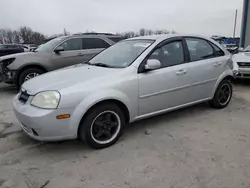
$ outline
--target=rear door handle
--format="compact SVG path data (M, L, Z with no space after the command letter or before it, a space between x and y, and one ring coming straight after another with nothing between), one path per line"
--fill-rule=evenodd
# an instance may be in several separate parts
M215 67L219 66L223 63L219 62L217 62L213 64Z
M183 75L187 73L187 70L186 69L183 69L179 70L175 73L178 75Z

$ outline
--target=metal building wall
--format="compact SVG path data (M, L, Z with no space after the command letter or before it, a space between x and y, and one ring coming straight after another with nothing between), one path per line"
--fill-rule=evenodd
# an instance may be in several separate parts
M244 0L243 10L242 21L241 36L241 40L240 45L241 47L245 47L249 45L250 45L250 0Z

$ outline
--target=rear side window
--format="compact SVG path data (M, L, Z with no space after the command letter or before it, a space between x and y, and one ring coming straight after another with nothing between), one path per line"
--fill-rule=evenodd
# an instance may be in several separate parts
M191 60L192 61L196 61L211 58L216 57L214 53L214 51L211 45L205 40L197 38L186 38L186 41L188 48Z
M80 50L82 49L82 43L80 38L72 38L74 39L70 39L62 43L60 46L63 46L64 50L65 51Z
M82 41L83 49L89 49L104 48L108 48L110 45L105 41L101 39L97 38L82 38Z

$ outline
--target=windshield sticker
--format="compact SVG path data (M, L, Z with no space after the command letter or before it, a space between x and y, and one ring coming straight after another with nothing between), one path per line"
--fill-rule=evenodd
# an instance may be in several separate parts
M146 48L151 45L149 44L151 43L138 43L134 44L134 47L141 47Z

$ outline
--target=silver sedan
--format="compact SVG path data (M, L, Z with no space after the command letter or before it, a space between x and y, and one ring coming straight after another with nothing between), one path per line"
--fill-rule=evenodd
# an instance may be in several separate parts
M18 95L13 99L14 111L24 131L32 138L43 141L50 141L80 138L93 148L103 148L114 144L121 136L124 126L128 123L199 103L207 101L215 108L224 108L229 104L232 94L232 86L230 81L233 75L233 65L230 54L214 41L200 36L172 35L159 35L155 36L147 36L128 39L120 42L103 51L88 62L42 75L24 83Z

